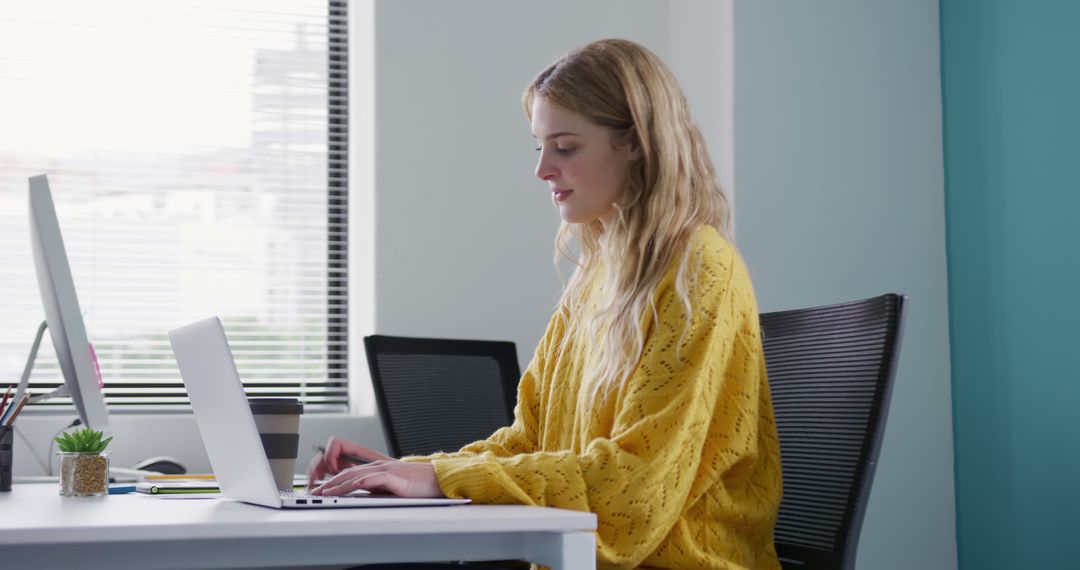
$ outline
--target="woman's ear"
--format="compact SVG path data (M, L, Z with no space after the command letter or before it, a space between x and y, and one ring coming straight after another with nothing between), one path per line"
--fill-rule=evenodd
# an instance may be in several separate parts
M628 153L628 158L631 160L640 160L643 156L641 148L641 143L636 128L632 126L633 127L628 128L621 138L621 145L627 149Z

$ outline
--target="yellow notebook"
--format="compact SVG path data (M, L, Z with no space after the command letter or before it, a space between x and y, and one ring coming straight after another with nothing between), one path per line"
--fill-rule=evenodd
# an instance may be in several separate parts
M136 483L135 488L136 492L147 494L209 493L218 493L220 489L213 475L161 475L157 476L150 476ZM306 489L306 476L296 475L294 479L294 489Z
M136 492L148 494L185 493L215 493L220 491L215 479L211 478L201 478L199 479L179 479L157 480L146 480L137 482L135 486Z

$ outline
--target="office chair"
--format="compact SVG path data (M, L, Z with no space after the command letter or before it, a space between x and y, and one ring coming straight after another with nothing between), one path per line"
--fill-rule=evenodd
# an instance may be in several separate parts
M775 532L775 543L783 568L846 570L854 568L858 538L882 440L900 345L906 296L889 294L865 300L821 307L762 314L760 318L767 369L781 449L783 476L783 496Z
M452 452L471 442L488 437L498 429L512 424L520 374L514 342L413 338L372 335L364 338L369 368L388 449L392 456L423 455L439 451Z

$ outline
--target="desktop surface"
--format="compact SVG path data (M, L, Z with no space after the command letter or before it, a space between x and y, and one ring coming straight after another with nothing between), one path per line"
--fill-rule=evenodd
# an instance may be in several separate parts
M88 498L60 498L56 484L19 484L9 493L0 493L0 550L5 554L4 564L18 562L39 570L68 567L80 560L99 556L100 566L115 568L237 568L281 565L354 564L373 562L522 558L557 568L594 568L596 515L574 511L513 505L484 505L295 511L271 509L220 498L195 498L133 494Z

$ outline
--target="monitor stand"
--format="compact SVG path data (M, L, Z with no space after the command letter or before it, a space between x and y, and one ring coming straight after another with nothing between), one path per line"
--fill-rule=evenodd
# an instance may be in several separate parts
M25 367L16 392L14 402L20 401L28 386L29 379L35 363L37 354L45 332L48 326L47 320L43 320L38 329ZM68 394L65 382L51 392L31 397L27 403L35 403L55 397L67 396Z
M25 367L16 392L14 402L20 401L28 386L29 379L36 361L36 357L45 332L48 326L47 320L43 320L38 329ZM137 481L141 476L162 474L161 472L121 467L110 465L110 482L130 482ZM66 382L49 393L36 395L30 398L26 403L35 403L57 397L69 396L67 389ZM43 476L15 477L23 482L52 481L58 481L58 476L47 475Z

